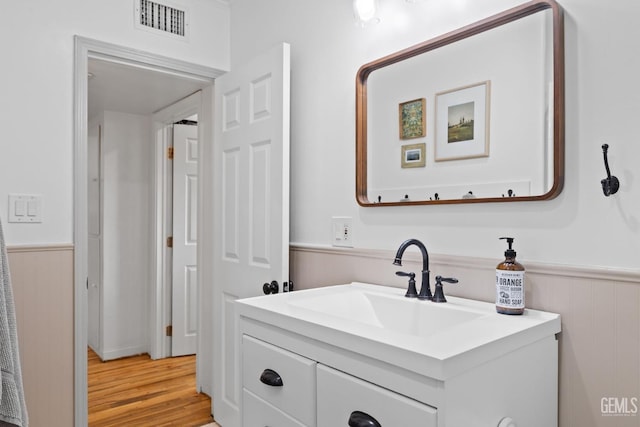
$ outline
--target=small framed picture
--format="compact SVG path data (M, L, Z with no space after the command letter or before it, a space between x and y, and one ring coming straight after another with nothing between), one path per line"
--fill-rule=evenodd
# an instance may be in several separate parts
M426 132L426 107L425 98L421 98L405 102L399 104L399 135L400 139L409 139L421 137L424 137Z
M489 156L489 140L490 80L475 84L454 89L436 94L435 121L435 152L434 157L435 161L442 161L484 157Z
M425 167L426 163L425 155L426 151L426 143L420 143L407 145L402 146L401 168L410 168Z

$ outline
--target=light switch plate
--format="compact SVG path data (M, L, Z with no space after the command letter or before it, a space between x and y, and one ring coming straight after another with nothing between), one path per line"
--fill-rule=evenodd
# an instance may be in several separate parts
M353 247L353 231L352 218L343 216L333 216L332 219L332 237L331 241L333 246L348 247Z
M14 194L9 194L9 208L8 223L42 223L42 195Z

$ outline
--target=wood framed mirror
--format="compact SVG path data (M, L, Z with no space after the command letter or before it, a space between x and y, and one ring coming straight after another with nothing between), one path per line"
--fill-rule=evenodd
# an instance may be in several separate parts
M548 200L557 196L562 190L564 178L564 29L562 8L553 0L535 0L363 65L356 76L356 199L361 206L387 206Z

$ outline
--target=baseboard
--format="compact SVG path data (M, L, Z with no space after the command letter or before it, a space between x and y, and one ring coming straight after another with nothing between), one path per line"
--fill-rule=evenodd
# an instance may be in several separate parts
M105 361L117 359L121 358L126 357L134 356L148 353L148 349L144 346L134 346L125 348L106 351L101 354L98 354L101 360Z

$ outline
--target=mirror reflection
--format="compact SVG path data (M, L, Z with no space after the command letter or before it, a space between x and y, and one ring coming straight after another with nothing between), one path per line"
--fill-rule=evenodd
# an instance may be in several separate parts
M563 65L561 11L554 1L535 1L425 43L363 66L358 75L357 100L357 194L359 203L364 206L398 204L459 203L486 201L539 200L555 197L562 188L563 142Z

